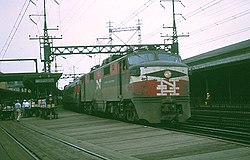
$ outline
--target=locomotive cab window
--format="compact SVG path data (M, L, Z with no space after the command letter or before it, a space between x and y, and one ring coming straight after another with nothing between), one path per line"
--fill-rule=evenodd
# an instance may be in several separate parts
M128 57L128 61L130 65L133 65L145 62L149 62L155 60L155 55L151 53L140 53L142 54L138 54L132 55Z
M162 53L158 54L158 56L159 60L164 61L170 61L177 62L181 63L181 59L180 56L176 55L172 55L164 53Z

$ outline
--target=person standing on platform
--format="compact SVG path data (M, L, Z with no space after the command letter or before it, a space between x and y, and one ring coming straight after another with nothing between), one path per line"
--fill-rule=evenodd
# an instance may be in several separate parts
M51 93L50 95L49 93L49 96L47 100L47 108L49 109L49 113L50 119L52 119L52 115L54 112L54 106L55 108L54 104L55 106L54 101L54 100Z
M20 120L22 113L21 107L22 107L19 101L17 99L16 102L14 106L15 106L16 118L17 122L20 122Z
M207 92L205 101L205 105L208 106L209 104L210 108L212 106L211 103L211 94L208 92Z
M32 98L30 101L30 112L29 116L31 116L32 117L35 112L35 102Z
M47 114L46 116L46 107L47 103L46 105L46 99L40 99L38 103L39 106L40 104L40 108L41 114L40 112L41 118L46 118Z
M23 104L24 114L23 113L24 117L28 117L29 115L30 107L30 103L25 100L24 100Z

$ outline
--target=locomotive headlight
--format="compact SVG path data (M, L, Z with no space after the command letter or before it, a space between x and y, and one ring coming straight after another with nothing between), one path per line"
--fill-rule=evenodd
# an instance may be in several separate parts
M170 78L171 76L171 72L170 71L166 71L165 70L164 75L166 78Z

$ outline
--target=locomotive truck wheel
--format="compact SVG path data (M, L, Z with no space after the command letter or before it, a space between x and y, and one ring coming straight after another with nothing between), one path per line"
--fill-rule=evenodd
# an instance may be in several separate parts
M138 115L137 117L136 110L134 109L128 109L126 112L126 120L130 122L134 122L138 120Z
M92 115L93 111L92 106L93 105L89 106L88 114Z
M113 108L113 112L112 115L114 119L119 119L119 112L118 107L114 106Z
M87 113L87 109L85 104L83 107L83 113Z
M130 122L133 122L135 118L134 119L134 114L132 110L127 110L126 113L126 120Z
M88 114L89 114L90 110L90 105L88 103L85 107L85 113Z

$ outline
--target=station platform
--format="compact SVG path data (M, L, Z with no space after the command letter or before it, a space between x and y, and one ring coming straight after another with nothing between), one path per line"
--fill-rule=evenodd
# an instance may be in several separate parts
M60 119L46 120L35 117L21 119L20 123L12 121L6 121L3 123L10 123L15 126L22 125L27 126L60 138L80 146L83 146L89 150L103 154L108 155L114 159L127 159L158 160L166 159L177 160L188 160L186 159L195 160L208 160L212 159L225 160L235 160L237 159L246 160L250 159L250 150L249 146L244 145L214 138L166 130L142 125L132 124L110 119L106 119L89 115L77 113L59 108ZM59 150L55 145L55 151Z

